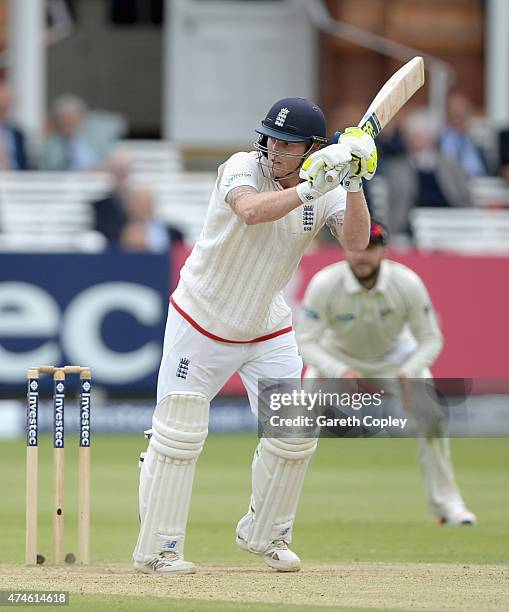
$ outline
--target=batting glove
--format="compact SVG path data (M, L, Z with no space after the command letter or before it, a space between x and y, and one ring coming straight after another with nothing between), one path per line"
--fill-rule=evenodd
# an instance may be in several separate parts
M377 164L377 150L373 138L357 127L349 127L339 137L339 143L348 146L352 156L352 160L349 172L343 183L344 188L348 191L359 191L362 187L362 179L371 180L376 172Z
M341 184L341 180L345 177L343 173L342 175L336 170L327 171L322 159L318 159L313 162L309 156L302 166L300 173L300 178L307 178L304 182L297 185L297 194L302 202L310 202L324 195ZM306 165L309 160L310 164Z
M338 186L348 173L350 164L352 158L347 147L338 144L332 146L336 147L333 156L329 150L330 146L315 152L306 159L303 164L300 171L300 177L306 181L297 186L297 192L302 202L313 200L325 194Z
M310 169L314 169L316 164L325 166L326 171L335 169L341 172L352 159L350 145L338 144L332 144L316 151L305 160L300 173L301 178L308 178L309 172L308 168Z

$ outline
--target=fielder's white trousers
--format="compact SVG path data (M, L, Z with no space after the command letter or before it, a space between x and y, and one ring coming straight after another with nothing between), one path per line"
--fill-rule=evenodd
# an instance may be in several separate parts
M438 517L446 517L464 508L465 504L455 479L454 471L451 459L449 439L442 437L417 437L419 467L421 471L426 498L431 511ZM320 373L315 368L309 368L306 372L306 378L320 378ZM393 378L395 370L387 370L380 374L380 378ZM432 378L430 369L424 369L418 378ZM394 384L393 390L398 396L398 385Z

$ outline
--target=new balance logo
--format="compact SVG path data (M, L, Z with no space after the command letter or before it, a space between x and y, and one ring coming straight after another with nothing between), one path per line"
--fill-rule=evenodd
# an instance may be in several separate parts
M290 112L288 108L282 108L279 112L276 118L275 123L276 126L283 127L284 124L286 120L288 113Z
M190 360L187 358L181 358L178 367L177 366L176 376L183 379L186 379L187 377L189 366Z

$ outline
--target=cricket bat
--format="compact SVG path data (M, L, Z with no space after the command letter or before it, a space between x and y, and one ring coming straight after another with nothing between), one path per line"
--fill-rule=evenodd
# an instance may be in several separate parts
M392 119L402 107L423 85L425 81L424 68L424 59L418 55L408 62L396 72L392 76L383 86L371 103L358 125L364 131L375 138Z
M424 59L418 55L408 62L390 77L374 98L358 125L363 131L375 138L392 119L402 107L423 85L425 80L424 69ZM340 133L336 132L333 142L337 143ZM333 176L327 176L327 181L333 181Z

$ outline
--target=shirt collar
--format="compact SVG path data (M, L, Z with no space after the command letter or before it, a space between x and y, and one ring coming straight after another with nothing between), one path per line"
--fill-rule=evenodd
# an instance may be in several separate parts
M385 260L383 260L380 265L380 271L375 286L369 291L383 293L386 291L390 273L390 269ZM344 287L347 292L352 293L359 293L366 290L360 283L354 275L349 265L347 265L345 282Z

